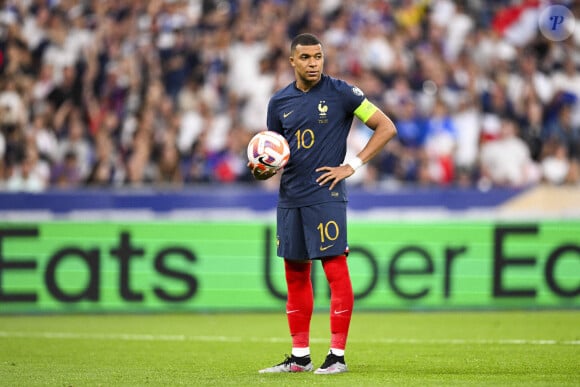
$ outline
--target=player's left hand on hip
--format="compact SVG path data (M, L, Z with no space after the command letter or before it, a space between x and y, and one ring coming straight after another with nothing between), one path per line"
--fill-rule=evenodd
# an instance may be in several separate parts
M316 181L320 186L330 183L329 190L331 190L341 181L352 175L354 171L351 166L347 165L344 165L336 167L329 167L325 166L316 169L316 172L325 172L319 176Z

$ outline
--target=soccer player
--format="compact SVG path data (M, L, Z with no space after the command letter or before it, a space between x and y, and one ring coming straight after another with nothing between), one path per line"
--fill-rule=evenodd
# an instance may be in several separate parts
M321 42L313 34L300 34L293 39L291 46L290 65L294 68L295 81L273 95L268 106L267 123L268 129L280 133L289 141L291 157L281 176L277 212L277 255L284 258L287 298L286 311L292 343L292 353L281 364L258 371L262 373L304 372L313 370L309 345L310 325L313 309L313 292L311 280L311 264L313 260L320 260L331 290L330 315L331 338L329 351L325 361L314 373L319 374L333 374L347 371L344 355L354 302L353 292L346 258L348 253L346 216L347 200L345 179L354 174L356 170L380 152L390 139L396 135L396 128L390 119L366 98L360 89L345 82L323 74L324 55ZM345 162L347 136L355 116L374 131L367 144L357 156ZM263 180L272 177L277 171L271 169L262 171L249 162L248 166L256 179Z

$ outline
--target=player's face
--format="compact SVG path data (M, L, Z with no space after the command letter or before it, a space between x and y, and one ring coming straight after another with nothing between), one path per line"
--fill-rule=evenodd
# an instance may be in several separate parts
M298 86L308 88L314 85L320 80L323 70L324 58L321 45L309 45L305 46L301 45L297 45L290 59L290 62L294 70Z

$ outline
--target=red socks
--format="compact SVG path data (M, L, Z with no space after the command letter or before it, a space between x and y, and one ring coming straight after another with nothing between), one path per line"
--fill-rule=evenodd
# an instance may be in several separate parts
M304 348L309 347L310 324L313 308L313 292L311 278L311 263L299 262L285 260L285 271L288 295L286 310L293 348ZM331 348L341 350L345 349L354 303L354 296L346 259L345 255L322 259L322 265L331 290L330 320L331 336Z
M285 271L288 295L286 307L287 317L290 332L292 339L293 348L302 348L309 347L309 342L310 324L313 308L313 292L311 280L311 262L298 262L285 260Z
M354 304L354 296L346 259L346 256L342 255L322 260L322 264L331 290L330 321L331 333L331 348L343 350L345 349L350 323Z

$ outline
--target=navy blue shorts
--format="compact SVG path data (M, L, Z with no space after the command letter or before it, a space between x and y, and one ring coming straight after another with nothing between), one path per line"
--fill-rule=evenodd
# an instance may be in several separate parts
M295 208L277 208L277 256L292 260L319 259L325 257L345 254L348 250L346 216L347 202L327 202L310 206Z

